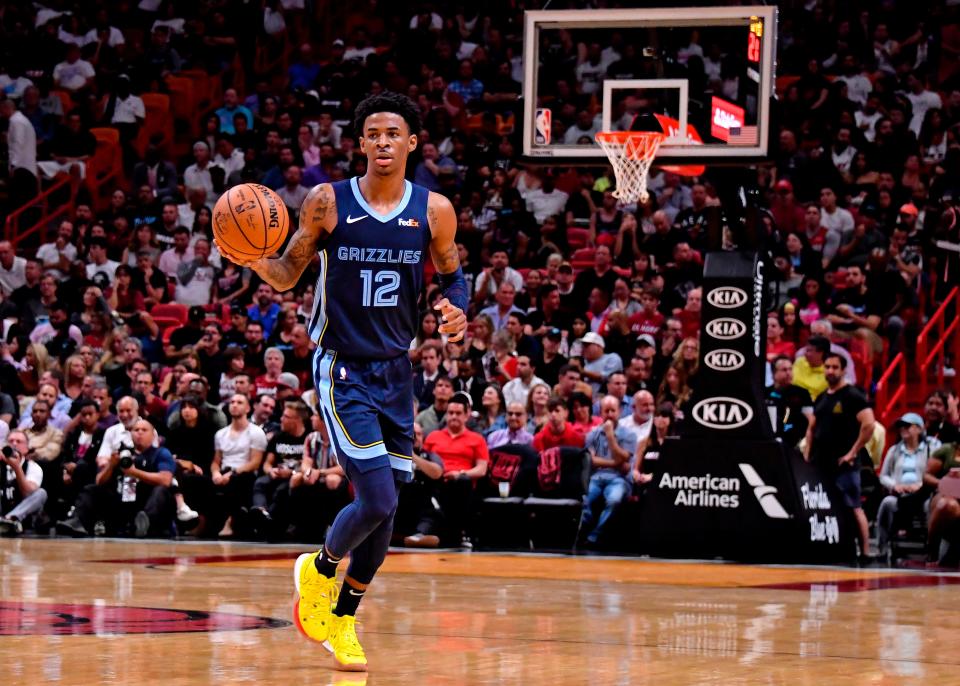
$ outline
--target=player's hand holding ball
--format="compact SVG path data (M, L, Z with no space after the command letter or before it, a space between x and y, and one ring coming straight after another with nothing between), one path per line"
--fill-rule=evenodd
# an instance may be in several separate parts
M234 186L221 195L215 206L212 219L214 240L220 253L236 264L247 267L277 252L286 239L290 225L289 213L280 197L272 190L260 184L247 183Z
M463 310L449 302L448 298L443 298L435 304L434 308L440 312L442 322L439 327L440 333L449 335L449 342L457 342L463 340L467 327L467 318Z

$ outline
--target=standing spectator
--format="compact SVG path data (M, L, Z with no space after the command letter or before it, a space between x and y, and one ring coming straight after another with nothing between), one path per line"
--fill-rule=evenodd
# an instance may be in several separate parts
M220 516L227 515L219 536L223 538L234 536L233 523L241 507L245 507L251 498L253 485L262 462L267 440L263 430L249 421L250 403L246 396L236 393L229 401L230 424L216 432L214 440L215 451L211 467L212 480L216 491L225 501L225 511Z
M30 526L35 516L41 513L47 500L47 492L41 487L43 480L43 470L33 459L29 450L27 437L23 431L16 430L7 434L5 451L9 450L9 454L0 455L0 469L5 470L0 496L0 534L17 536Z
M474 502L474 484L486 475L489 458L487 445L481 435L466 428L469 407L464 400L457 398L448 403L446 413L446 426L425 436L424 449L428 452L435 452L444 463L444 472L438 500L445 515L445 524L451 535L459 535L462 548L472 549L469 518Z
M488 448L492 450L505 445L530 445L533 441L533 435L526 429L527 421L527 412L524 404L508 401L506 409L507 427L492 432L486 437Z
M863 448L871 438L874 430L874 414L861 390L847 383L844 377L845 358L827 353L823 364L827 389L816 401L806 434L806 450L805 459L816 462L825 473L831 475L843 496L845 505L852 510L857 523L863 558L869 558L869 525L861 503L860 465L866 457Z
M0 102L0 118L7 121L7 153L11 187L8 192L9 196L21 205L38 194L37 142L36 132L30 121L23 113L17 110L16 104L10 97L4 97ZM0 279L0 288L3 285Z
M631 485L629 481L630 462L637 450L636 434L632 431L619 425L620 407L619 401L614 396L605 396L601 402L602 424L592 429L585 439L585 446L591 453L592 472L581 518L581 529L588 547L594 547L600 544L605 528L611 517L631 491ZM597 520L594 510L602 502L603 510Z

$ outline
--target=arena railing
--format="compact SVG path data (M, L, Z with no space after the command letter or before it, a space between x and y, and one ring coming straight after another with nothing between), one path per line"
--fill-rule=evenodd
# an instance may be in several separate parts
M889 420L900 416L905 409L907 400L907 360L902 352L897 354L878 381L875 388L875 405L877 418L884 427L889 426ZM897 382L896 389L891 389L891 384L895 378Z
M7 216L5 223L4 238L12 243L15 247L38 234L37 247L46 239L46 233L57 219L72 216L78 188L78 184L70 175L65 175L40 194ZM66 201L58 203L61 196Z
M960 300L960 287L954 287L948 294L922 330L918 337L916 359L921 395L926 399L931 378L935 376L937 387L943 387L945 378L946 356L951 344L953 349L952 362L955 367L960 353L960 327L957 316L957 305ZM946 324L949 316L950 323Z

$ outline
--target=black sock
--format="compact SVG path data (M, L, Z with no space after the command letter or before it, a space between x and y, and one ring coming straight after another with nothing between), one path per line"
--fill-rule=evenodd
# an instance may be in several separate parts
M337 616L343 616L347 615L351 616L355 615L359 604L365 593L365 589L361 590L356 588L345 579L335 608L332 613Z
M341 558L333 558L324 545L319 554L315 559L315 567L319 574L328 578L336 576L336 570Z

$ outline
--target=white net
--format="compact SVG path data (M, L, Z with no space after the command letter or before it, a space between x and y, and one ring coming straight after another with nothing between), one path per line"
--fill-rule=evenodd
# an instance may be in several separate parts
M604 151L613 167L617 187L613 194L619 200L624 203L646 203L648 198L647 186L648 174L653 160L664 137L660 132L601 132L596 135L596 141Z

